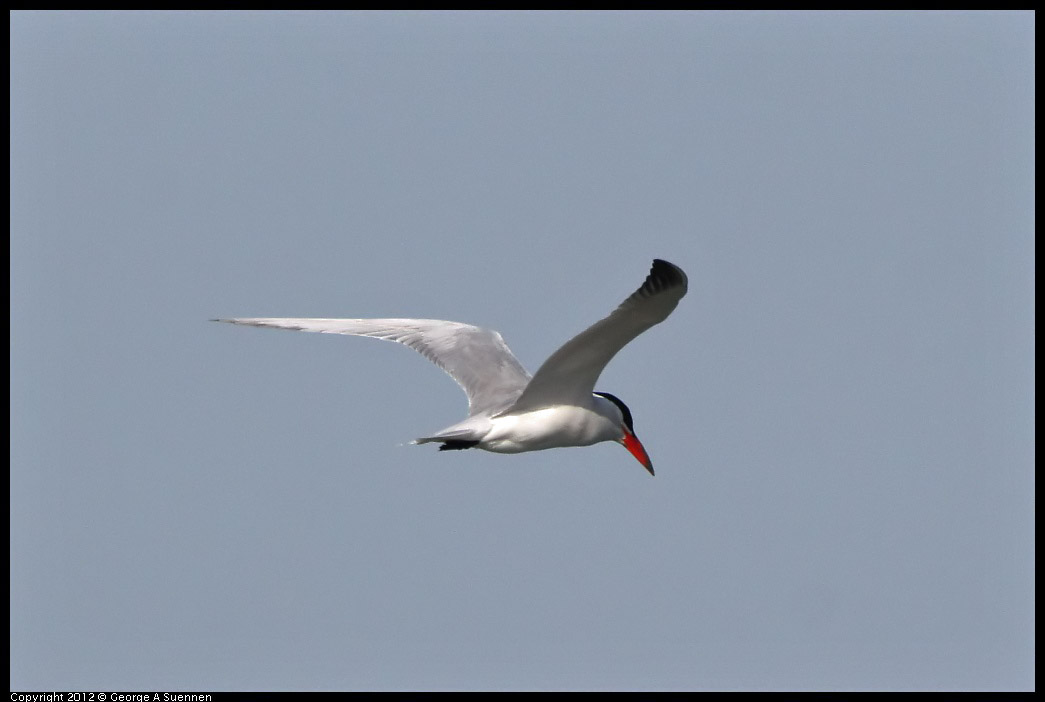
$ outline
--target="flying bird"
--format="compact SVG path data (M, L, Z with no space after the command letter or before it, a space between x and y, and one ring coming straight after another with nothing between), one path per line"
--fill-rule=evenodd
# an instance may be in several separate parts
M652 462L635 433L632 414L624 402L610 393L593 391L596 381L611 358L638 335L667 318L687 291L688 277L678 266L656 258L644 283L613 312L564 344L531 377L508 348L500 333L460 322L420 319L235 318L210 320L242 325L374 337L408 345L448 373L465 391L469 404L469 417L432 435L414 439L413 444L440 442L440 450L481 449L498 453L516 453L613 441L620 443L653 475Z

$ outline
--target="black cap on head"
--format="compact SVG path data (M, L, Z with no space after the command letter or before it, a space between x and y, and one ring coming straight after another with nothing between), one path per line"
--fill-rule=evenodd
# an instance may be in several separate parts
M617 397L609 393L601 392L593 392L594 395L600 396L614 403L622 413L624 422L629 431L634 434L633 420L632 415L628 407Z

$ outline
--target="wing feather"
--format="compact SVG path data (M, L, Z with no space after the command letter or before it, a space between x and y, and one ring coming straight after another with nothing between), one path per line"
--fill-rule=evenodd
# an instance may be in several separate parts
M498 332L462 323L438 320L414 319L335 319L313 318L231 318L211 320L242 325L371 337L401 343L413 349L444 370L464 389L469 401L469 415L497 412L507 408L516 400L531 378L514 356Z
M661 259L655 259L645 282L612 313L573 338L556 351L543 363L509 412L524 411L557 404L575 404L588 402L600 374L612 358L626 345L640 334L667 318L687 291L688 281L686 274L677 266Z

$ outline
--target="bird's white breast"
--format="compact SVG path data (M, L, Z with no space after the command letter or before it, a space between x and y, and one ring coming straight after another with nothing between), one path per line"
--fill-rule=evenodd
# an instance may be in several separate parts
M481 441L478 447L489 451L501 453L514 453L572 446L585 446L604 441L620 439L621 431L611 420L589 409L573 406L557 406L518 414L511 414L492 418L490 430Z

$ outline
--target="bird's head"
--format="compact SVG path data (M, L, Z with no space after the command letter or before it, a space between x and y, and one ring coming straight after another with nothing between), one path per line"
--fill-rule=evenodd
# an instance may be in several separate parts
M602 397L615 405L621 416L620 423L621 437L616 440L621 444L654 476L654 471L650 460L642 444L635 435L632 415L628 407L617 397L609 393L601 392L593 392L595 396Z

